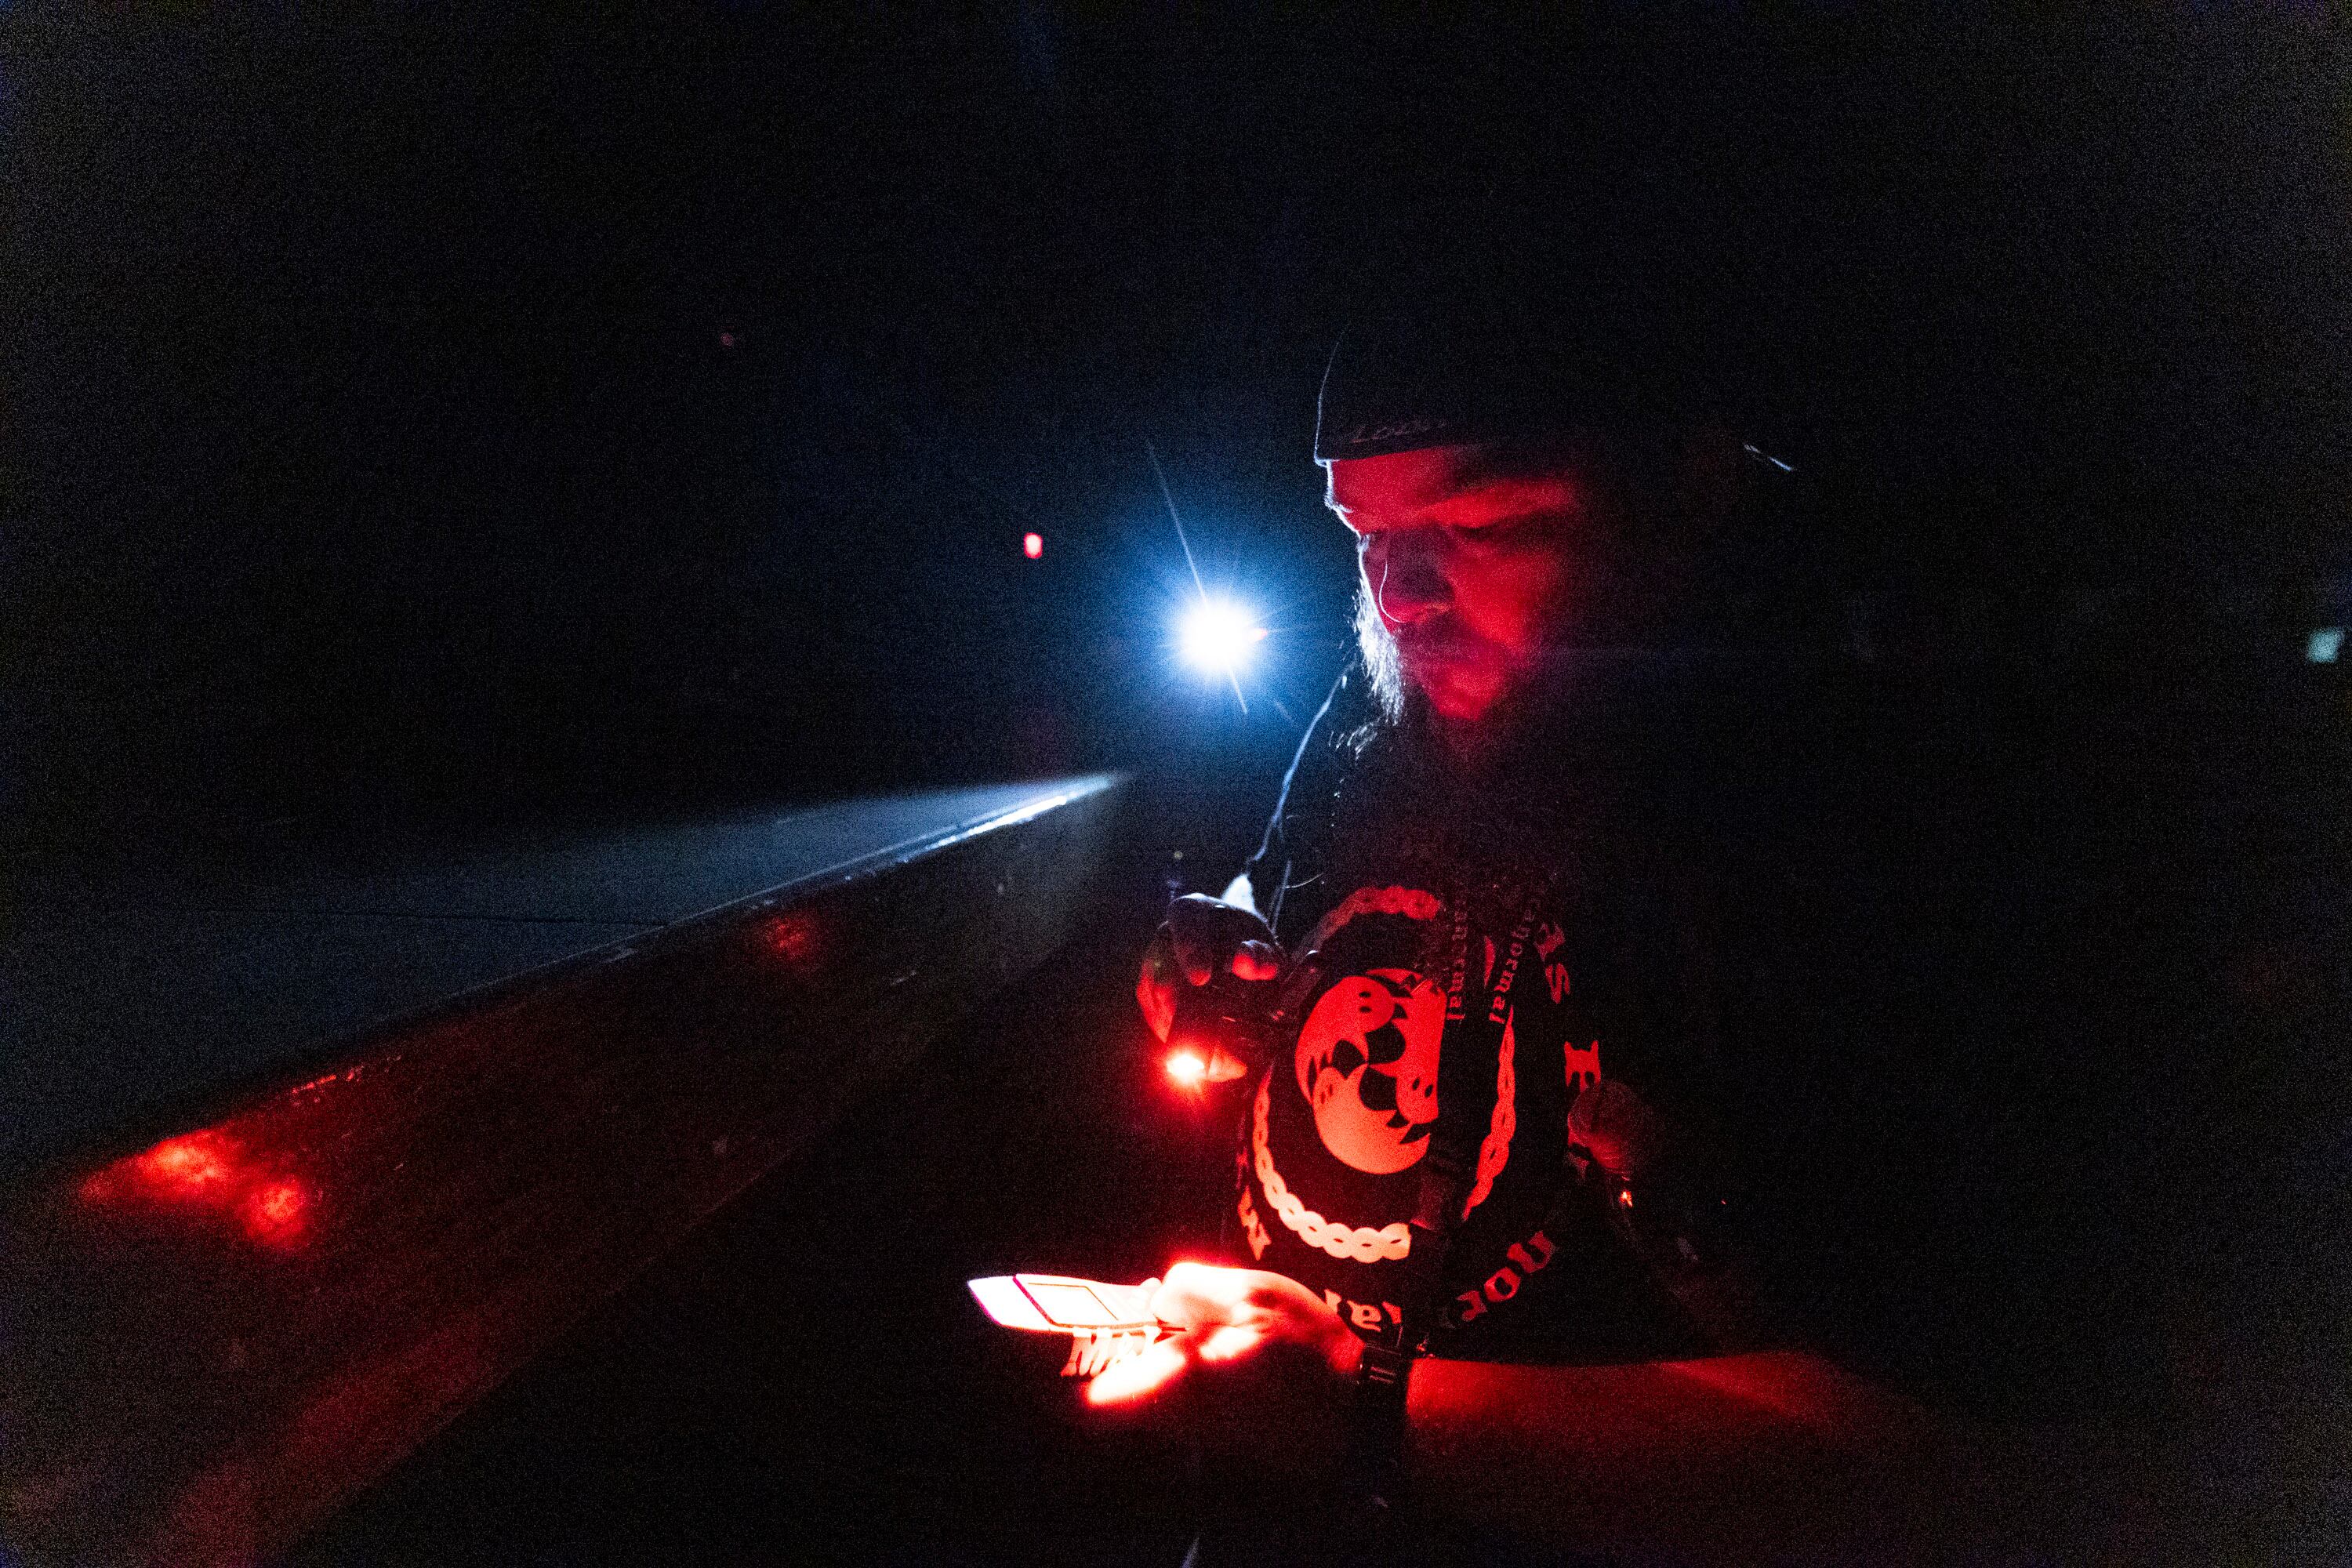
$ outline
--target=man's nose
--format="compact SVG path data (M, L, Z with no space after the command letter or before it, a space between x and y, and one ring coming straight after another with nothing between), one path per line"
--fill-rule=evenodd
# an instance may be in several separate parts
M1451 607L1452 596L1442 557L1442 542L1433 530L1401 529L1379 532L1369 541L1362 566L1381 616L1393 624L1410 626L1429 619Z

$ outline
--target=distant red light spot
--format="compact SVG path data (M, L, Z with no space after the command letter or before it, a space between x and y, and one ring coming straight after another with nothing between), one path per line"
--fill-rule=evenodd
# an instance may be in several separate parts
M730 331L721 331L719 336L719 340L722 347L731 348L736 345L736 335Z
M299 1181L283 1178L261 1185L251 1194L242 1206L241 1216L247 1234L256 1241L273 1246L290 1246L300 1240L306 1230L311 1196Z
M1043 551L1043 540L1040 534L1033 531L1024 534L1023 538L1023 548L1024 555L1033 561L1041 558Z
M776 915L765 926L765 938L768 947L796 969L809 965L820 956L822 932L816 921L804 911L789 910Z

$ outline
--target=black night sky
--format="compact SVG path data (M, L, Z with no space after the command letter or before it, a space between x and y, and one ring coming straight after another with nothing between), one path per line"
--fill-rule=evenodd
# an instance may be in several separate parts
M15 463L7 549L12 817L39 839L221 833L353 814L842 790L1147 759L1196 747L1263 783L1343 654L1348 557L1306 455L1321 361L1363 279L1467 226L1544 223L1705 283L1700 336L1764 434L1813 479L1842 592L1880 644L1943 654L2095 645L2162 660L2220 646L2294 658L2345 550L2347 212L2338 27L2310 7L2187 8L2062 21L1968 6L1904 24L1823 5L1766 20L1729 5L1466 15L1025 6L730 8L537 22L428 5L336 21L194 8L142 17L9 17ZM1267 695L1246 720L1167 666L1167 613L1182 563L1152 483L1146 442L1160 453L1206 567L1253 594L1275 624Z

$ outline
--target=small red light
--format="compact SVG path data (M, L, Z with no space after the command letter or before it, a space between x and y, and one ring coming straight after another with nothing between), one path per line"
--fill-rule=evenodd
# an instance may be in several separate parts
M256 1190L242 1206L242 1216L247 1234L257 1241L274 1246L290 1246L302 1238L310 1204L310 1194L298 1180L283 1179L266 1184Z
M1175 1052L1166 1059L1165 1068L1169 1076L1181 1085L1189 1088L1197 1086L1207 1073L1207 1064L1197 1052L1187 1049Z
M765 939L768 948L794 968L806 967L820 956L822 932L815 921L803 910L787 910L773 916L765 928Z
M1033 531L1024 534L1023 538L1023 548L1024 555L1033 561L1041 558L1043 551L1043 540L1040 534Z
M732 348L736 343L736 335L730 331L723 331L719 333L719 340L722 347Z

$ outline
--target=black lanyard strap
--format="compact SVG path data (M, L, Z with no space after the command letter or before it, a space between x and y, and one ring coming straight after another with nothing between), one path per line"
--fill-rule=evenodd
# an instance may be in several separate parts
M1462 1222L1496 1095L1493 1068L1511 1012L1510 999L1528 939L1556 879L1556 873L1518 901L1519 912L1490 976L1482 973L1474 984L1470 964L1471 920L1467 889L1456 885L1447 901L1453 925L1447 981L1448 1010L1439 1064L1439 1115L1420 1165L1420 1186L1402 1283L1400 1319L1363 1345L1351 1411L1342 1479L1367 1518L1384 1518L1402 1500L1404 1415L1412 1363L1442 1320L1444 1266L1453 1238Z

